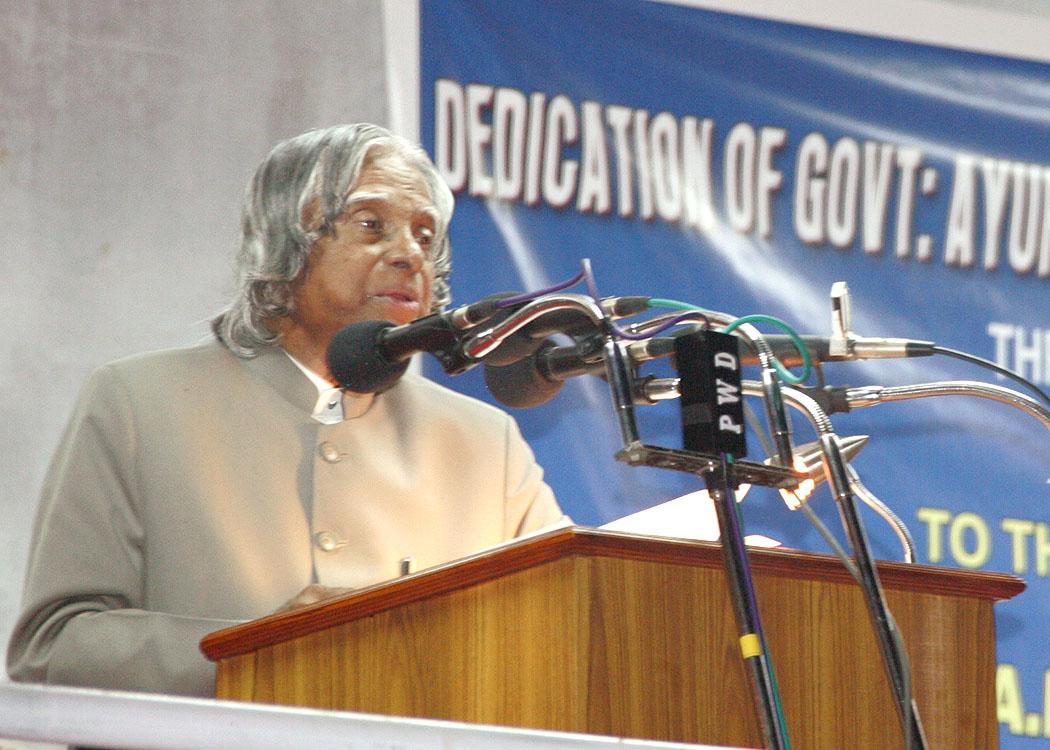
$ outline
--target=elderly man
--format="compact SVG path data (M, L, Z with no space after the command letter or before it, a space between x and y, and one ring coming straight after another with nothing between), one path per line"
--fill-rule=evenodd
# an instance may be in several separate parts
M564 519L513 419L498 410L409 374L381 395L344 394L335 388L325 355L333 334L350 322L372 319L406 323L448 303L450 193L421 149L373 125L351 125L313 131L279 144L261 165L246 193L237 295L213 325L216 339L189 349L150 353L105 365L90 378L47 475L33 542L21 617L9 643L8 670L18 680L202 695L213 693L214 670L197 649L202 636L227 625L397 576L401 559L410 558L421 569Z

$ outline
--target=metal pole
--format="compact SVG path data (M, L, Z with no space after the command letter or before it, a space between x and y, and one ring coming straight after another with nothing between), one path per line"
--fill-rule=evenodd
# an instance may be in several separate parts
M741 527L737 513L735 494L730 482L727 464L724 458L719 467L703 475L717 514L728 582L739 632L739 645L748 675L752 695L766 748L773 750L788 750L790 744L782 712L777 700L775 684L763 634L751 574Z
M832 433L819 436L824 453L825 469L845 527L854 551L854 558L887 673L893 690L905 740L905 750L926 750L927 744L916 704L911 698L906 674L905 655L900 652L894 634L894 629L864 528L861 523L851 489L845 462L841 455L838 436Z

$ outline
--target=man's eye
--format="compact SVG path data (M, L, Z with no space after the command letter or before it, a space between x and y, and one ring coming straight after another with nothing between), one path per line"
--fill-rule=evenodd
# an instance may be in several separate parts
M362 228L370 232L379 232L381 229L381 223L378 218L368 217L358 217L355 221L356 224Z
M430 247L434 241L434 236L432 231L425 229L417 232L417 241L421 246Z

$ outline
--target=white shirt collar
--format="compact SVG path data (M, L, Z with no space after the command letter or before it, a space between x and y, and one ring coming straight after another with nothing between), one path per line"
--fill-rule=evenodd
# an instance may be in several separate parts
M344 421L343 396L341 389L334 387L323 378L299 361L286 350L283 350L289 359L302 371L318 390L318 399L311 414L313 419L323 424L336 424Z

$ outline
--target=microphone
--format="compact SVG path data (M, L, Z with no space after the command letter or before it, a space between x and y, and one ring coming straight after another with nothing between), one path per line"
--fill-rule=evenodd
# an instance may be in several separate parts
M540 346L533 356L520 359L507 365L498 366L490 364L486 361L484 368L484 379L489 392L503 405L515 408L529 408L543 404L552 399L561 389L563 381L552 378L540 371L539 361L553 349L557 348L552 340L540 341Z
M484 378L489 391L500 403L513 408L530 408L548 402L560 391L563 382L569 378L585 374L604 374L604 368L600 340L588 339L575 345L557 346L554 341L549 339L540 342L537 350L531 355L505 365L492 365L486 357L484 371Z
M412 351L405 352L400 346L391 351L383 346L384 334L397 327L392 322L381 320L369 320L349 324L334 335L327 352L327 362L333 376L343 388L356 393L380 393L392 387L407 369Z
M586 374L603 375L604 368L599 349L586 341L572 345L557 346L550 339L533 344L535 350L522 358L500 365L492 362L493 354L485 358L485 381L492 395L505 405L516 408L527 408L546 403L558 393L564 380ZM805 335L800 337L813 363L857 359L929 356L935 354L933 342L903 339L855 338L851 353L843 355L832 354L832 338ZM625 346L628 360L637 363L670 356L674 353L674 343L677 336L672 335L631 342ZM793 339L785 335L765 335L765 339L773 353L786 367L802 365L802 358ZM740 365L756 365L761 363L758 354L750 348L746 339L740 336ZM677 335L682 335L696 329L684 326Z
M813 363L867 359L930 356L936 353L934 342L896 338L852 337L846 349L837 352L839 341L834 337L804 335L800 337ZM673 355L675 335L663 337L655 337L630 344L627 348L634 361L644 361ZM763 335L775 357L785 366L797 366L803 364L801 355L793 339L785 334ZM741 340L740 363L744 365L761 364L758 355L750 346L750 341L738 336ZM683 329L679 336L692 329Z
M554 334L564 334L575 337L591 334L596 330L593 320L582 311L571 309L564 309L550 312L535 320L505 339L495 350L485 356L484 360L487 365L500 367L512 364L532 355ZM606 315L613 319L619 319L636 315L649 309L649 297L639 296L604 297L599 303Z
M513 292L501 292L444 313L435 313L403 325L395 325L387 321L363 321L347 325L334 336L328 351L328 361L332 374L343 387L356 393L378 393L391 387L406 371L409 357L418 352L430 352L436 356L447 374L457 375L476 365L478 361L465 354L461 345L466 334L483 322L499 321L514 314L526 301L506 307L497 306L500 301L517 295ZM544 344L546 337L553 333L588 334L594 329L593 323L584 313L573 310L560 310L549 313L527 325L504 341L484 360L495 365L520 361L528 357ZM607 314L616 317L632 315L646 308L648 297L617 297L600 301Z
M327 361L333 375L343 388L358 393L379 393L393 386L406 370L411 356L418 352L432 352L437 356L446 372L457 375L475 364L457 349L464 331L500 314L511 315L515 307L499 308L496 303L515 294L511 292L502 292L444 313L435 313L401 326L380 319L350 323L335 334L328 348Z

